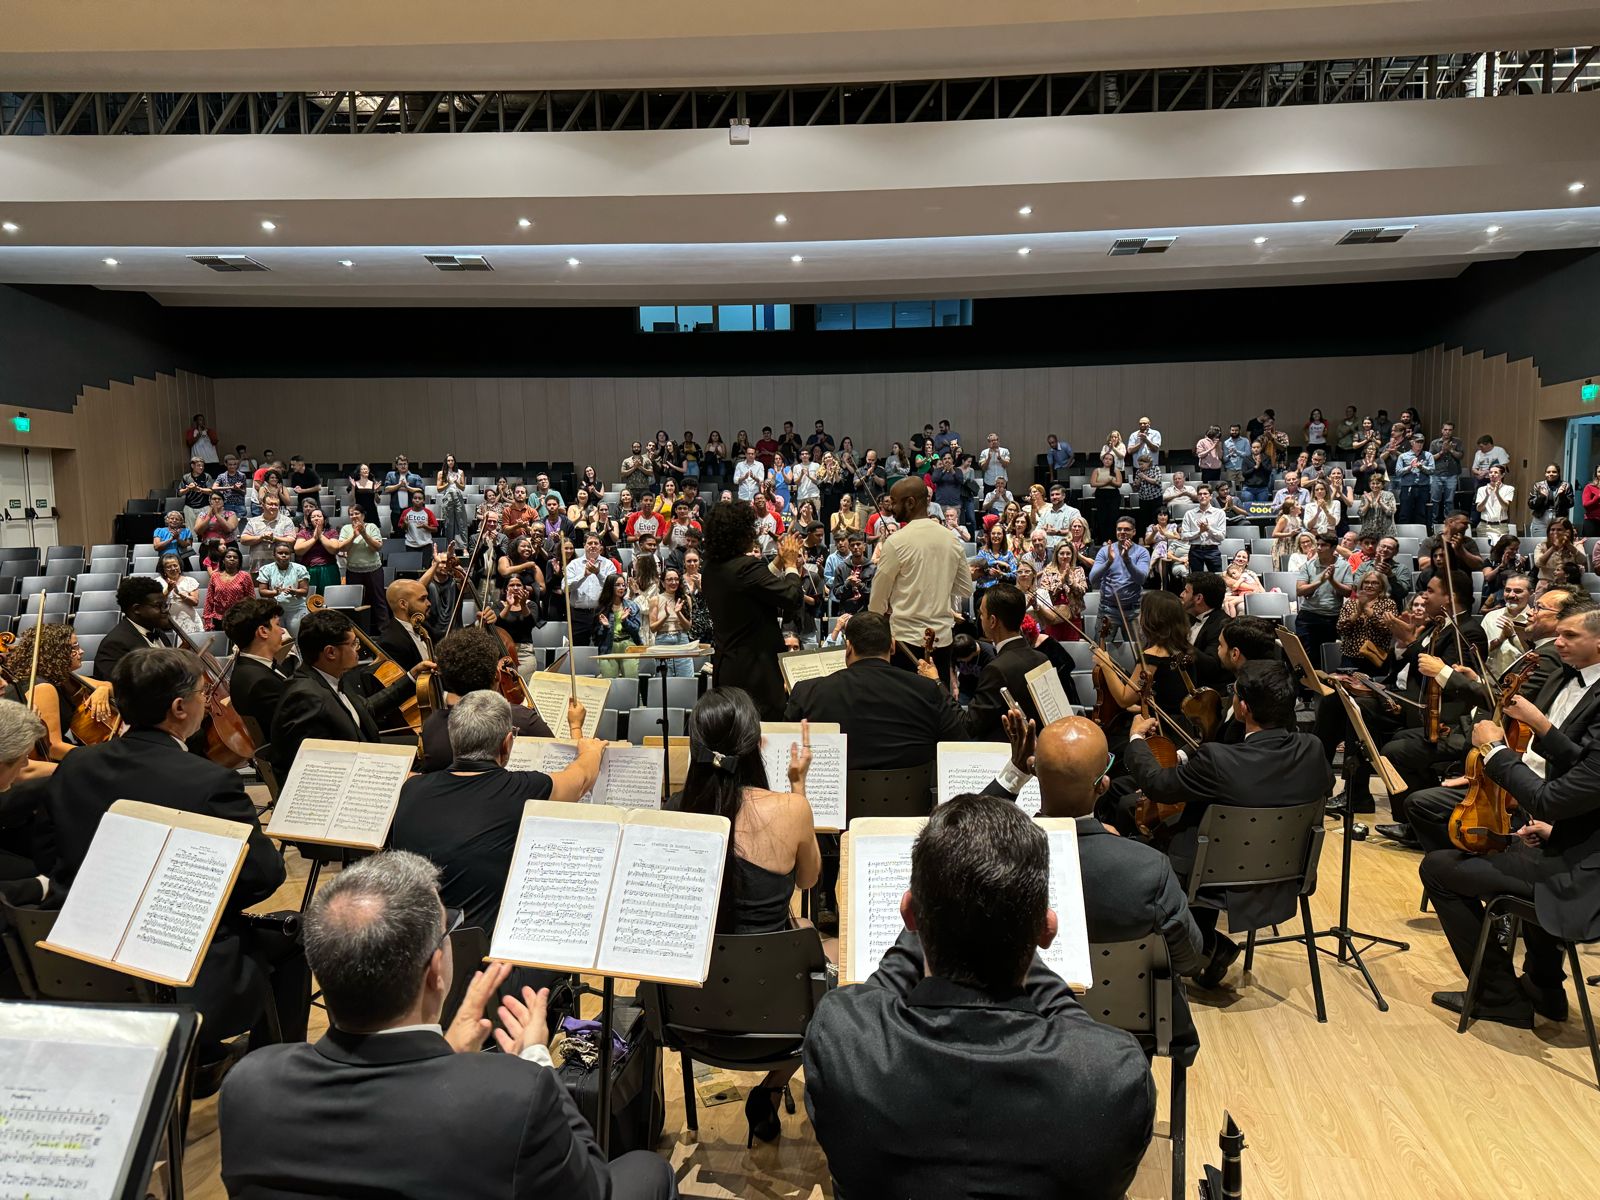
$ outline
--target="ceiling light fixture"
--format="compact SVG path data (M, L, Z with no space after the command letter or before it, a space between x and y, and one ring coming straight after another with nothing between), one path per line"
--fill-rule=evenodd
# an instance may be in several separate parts
M569 267L577 267L581 265L581 260L575 257L568 257L566 261Z
M1501 226L1497 225L1491 225L1485 228L1485 233L1489 235L1497 234L1501 230Z
M518 219L517 224L519 228L526 229L531 227L533 223L531 219L524 217Z
M6 221L0 224L0 228L7 234L14 234L18 232L20 227L15 223L10 221Z
M798 264L804 262L803 256L799 254L794 254L789 257L791 262L792 263Z
M786 214L782 213L777 213L774 218L774 223L780 225L787 224L788 218Z
M347 259L338 260L340 265L346 268L353 268L354 264L353 260Z
M1576 194L1584 190L1585 184L1579 180L1569 184L1567 189L1569 193Z
M1019 215L1024 217L1032 215L1033 210L1031 205L1024 205L1017 210Z
M1028 256L1031 252L1031 248L1026 246L1018 249L1016 253L1020 256Z
M119 260L113 257L107 257L102 260L105 265L112 267L119 265Z
M1268 238L1264 236L1258 236L1253 239L1255 245L1259 246L1265 244L1268 240Z
M270 220L263 220L260 224L261 230L268 232L272 232L276 230L276 223Z
M1291 203L1297 205L1303 204L1307 198L1304 194L1297 194L1291 198Z

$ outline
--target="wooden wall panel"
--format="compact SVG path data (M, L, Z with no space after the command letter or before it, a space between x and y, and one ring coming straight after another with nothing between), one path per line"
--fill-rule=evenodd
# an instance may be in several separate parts
M1570 407L1564 407L1558 388L1544 388L1532 359L1509 361L1505 355L1492 356L1436 346L1413 355L1411 405L1416 407L1431 434L1446 420L1453 422L1470 452L1479 436L1487 433L1506 449L1513 467L1511 482L1521 490L1541 472L1545 463L1559 458L1565 415L1576 415L1581 409L1574 389ZM1543 398L1547 392L1553 397L1547 405Z
M224 379L213 382L219 421L227 439L324 460L387 462L398 452L433 461L449 450L465 460L573 459L613 475L631 439L664 428L676 438L688 427L702 440L715 428L730 442L741 427L757 438L761 426L792 419L804 435L819 416L836 438L849 433L860 451L907 439L925 422L947 417L974 448L992 428L1022 461L1029 463L1052 431L1081 449L1096 448L1113 425L1127 434L1141 415L1149 415L1174 447L1187 446L1213 421L1225 425L1275 406L1282 422L1297 429L1313 406L1336 420L1346 403L1398 412L1414 400L1428 375L1412 355L912 373L647 378L413 379Z

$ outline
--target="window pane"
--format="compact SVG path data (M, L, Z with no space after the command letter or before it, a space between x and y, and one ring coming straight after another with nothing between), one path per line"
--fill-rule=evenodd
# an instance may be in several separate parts
M892 327L893 317L893 305L886 302L858 303L855 307L855 329L887 329Z
M754 329L753 308L749 305L719 305L717 309L717 326L720 331L750 331Z
M714 308L710 305L678 305L677 310L678 329L685 332L709 331L714 329Z
M639 327L642 332L673 332L677 330L675 305L656 305L654 306L640 306L639 311Z
M791 326L791 306L787 304L767 304L756 306L756 327L763 330L789 330Z
M900 301L895 304L894 323L895 328L924 328L932 325L932 301Z
M816 329L820 331L825 330L851 330L854 326L854 305L845 303L826 303L816 305Z

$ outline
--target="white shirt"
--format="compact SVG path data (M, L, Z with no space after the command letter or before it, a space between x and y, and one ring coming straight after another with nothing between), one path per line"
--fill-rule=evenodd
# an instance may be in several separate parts
M553 1069L554 1064L547 1047L540 1045L527 1045L520 1051L519 1058ZM374 1032L374 1036L412 1032L429 1031L443 1037L443 1028L438 1024L416 1024L382 1029Z
M869 600L869 611L889 614L892 635L907 646L922 645L923 629L933 628L936 646L949 646L952 637L951 600L972 594L973 584L964 550L941 523L927 519L910 521L891 538L884 541Z
M990 487L1002 476L1007 474L1011 459L1010 450L1002 446L992 448L986 447L979 453L978 462L983 469L983 482Z
M1571 679L1552 701L1547 716L1552 726L1559 729L1562 723L1580 703L1588 691L1600 678L1600 661L1581 669L1577 677ZM1545 779L1546 759L1531 748L1522 757L1522 761L1541 778Z
M1057 543L1067 534L1072 522L1082 518L1078 509L1064 502L1059 510L1052 507L1046 508L1038 517L1038 528L1043 529L1048 535L1047 546L1053 551Z
M351 700L342 691L339 685L339 680L318 668L313 668L316 672L328 685L344 707L359 730L362 726L359 716Z
M1472 472L1477 475L1486 475L1489 467L1497 464L1503 467L1509 464L1508 453L1501 447L1497 445L1487 450L1479 450L1474 453L1472 464Z
M598 605L603 584L608 577L617 571L609 558L602 554L597 560L598 574L587 575L588 560L586 555L572 560L567 565L565 573L565 586L571 590L573 608L594 610Z
M1181 536L1185 541L1204 546L1219 546L1226 534L1226 517L1222 510L1214 506L1203 509L1197 506L1186 511L1181 523Z
M765 479L765 469L759 461L752 462L740 461L734 468L733 478L738 497L742 500L751 501L757 495Z
M1515 496L1514 486L1502 483L1497 490L1485 485L1479 488L1476 494L1477 503L1483 506L1481 510L1483 520L1491 524L1504 524L1510 520L1510 508Z

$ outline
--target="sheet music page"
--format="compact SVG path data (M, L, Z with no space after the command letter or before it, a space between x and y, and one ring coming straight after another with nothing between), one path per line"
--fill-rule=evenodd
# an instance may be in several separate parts
M845 668L845 651L843 647L813 651L792 652L779 655L778 660L787 690L792 690L795 684L805 679L822 678Z
M647 976L699 984L705 982L717 909L728 833L711 830L631 823L625 826L597 965L607 971L630 976Z
M625 745L610 745L604 751L599 778L590 798L595 802L630 809L661 809L662 799L664 763L660 748Z
M565 673L536 672L527 677L526 682L530 705L536 709L554 734L564 736L568 734L567 704L571 690L571 677ZM594 737L609 689L610 680L581 675L576 677L576 695L587 711L581 733L585 737Z
M397 804L400 791L414 762L414 752L407 754L359 753L354 756L354 766L325 835L331 840L351 843L377 849L384 845Z
M326 837L342 794L356 767L356 756L346 752L302 746L296 757L267 827L267 832L274 837L291 838L296 835L321 838Z
M164 1059L177 1021L175 1013L89 1011L49 1005L0 1004L0 1196L61 1200L120 1195L124 1190L134 1147L143 1126L160 1065Z
M50 934L48 942L103 960L114 959L172 830L166 826L108 811L102 819Z
M612 821L579 820L529 814L524 817L491 944L490 958L588 970L595 965L605 904L614 871L621 828Z
M184 828L173 828L115 960L119 963L176 981L187 981L195 974L197 962L204 953L218 912L224 903L235 865L246 849L246 841Z
M532 737L515 737L505 769L513 771L533 771L552 774L573 762L577 756L576 742L571 739Z
M1053 664L1047 662L1026 673L1027 685L1043 725L1047 725L1057 720L1073 715L1073 710L1058 671Z
M999 774L1011 756L1008 743L992 742L988 743L939 743L937 750L936 779L938 803L944 803L956 796L971 793L981 793ZM1036 816L1042 807L1037 777L1030 777L1016 801L1018 808L1030 817Z
M1040 951L1041 960L1066 982L1086 989L1092 986L1092 971L1075 820L1053 819L1040 822L1045 828L1050 850L1048 882L1049 888L1049 907L1056 912L1058 919L1057 937L1049 948Z
M852 832L848 900L851 946L848 978L854 982L864 981L875 971L884 954L897 940L905 926L899 910L900 901L910 884L912 847L915 837L909 834L860 836Z
M836 831L845 828L845 794L848 754L847 735L840 733L820 733L813 730L810 735L812 763L806 777L805 794L813 812L814 826L817 830ZM791 746L800 745L801 735L797 732L775 732L770 724L762 725L762 753L770 787L775 791L789 791L788 772Z

